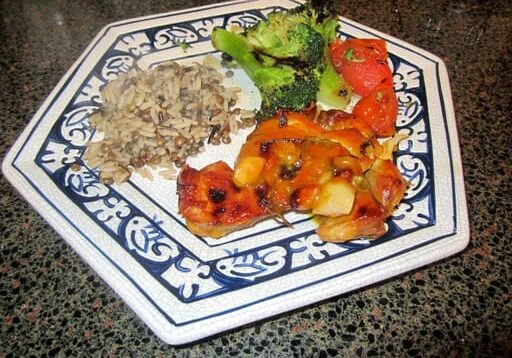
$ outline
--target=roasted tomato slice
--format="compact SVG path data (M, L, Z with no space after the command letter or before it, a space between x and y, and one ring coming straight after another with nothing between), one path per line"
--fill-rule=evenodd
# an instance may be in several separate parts
M334 41L330 47L330 53L332 61L336 69L351 86L354 91L363 97L368 96L379 85L393 86L392 77L392 73L387 63L387 52L385 40L375 39L349 39L344 41L340 40Z
M398 112L398 102L393 89L387 86L383 86L379 85L367 96L359 100L352 111L353 114L368 124L378 137L385 137L393 135L395 131L395 123Z

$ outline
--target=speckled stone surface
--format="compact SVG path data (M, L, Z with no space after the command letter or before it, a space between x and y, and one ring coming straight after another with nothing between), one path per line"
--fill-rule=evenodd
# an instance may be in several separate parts
M373 356L504 357L512 355L512 310L510 286L512 279L512 159L512 3L508 1L414 1L364 2L345 0L340 5L341 12L347 17L421 47L443 58L448 67L459 128L471 226L471 242L465 251L444 261L377 285L182 347L172 347L161 342L11 187L1 176L0 184L0 357L39 356L134 356L175 357L243 356L286 357ZM0 160L60 78L101 28L113 21L210 3L206 0L176 1L133 1L0 0Z

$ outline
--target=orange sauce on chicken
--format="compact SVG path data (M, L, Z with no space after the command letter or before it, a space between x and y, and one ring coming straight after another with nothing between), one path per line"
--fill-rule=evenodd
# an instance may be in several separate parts
M196 234L216 238L238 229L249 226L269 216L280 215L290 210L311 212L318 217L318 235L325 241L342 242L361 237L376 239L385 233L385 221L403 197L407 184L387 154L368 125L354 116L341 111L326 111L313 118L312 114L282 111L272 118L260 122L240 150L233 170L221 161L198 170L186 166L178 178L179 211L186 218L189 229Z

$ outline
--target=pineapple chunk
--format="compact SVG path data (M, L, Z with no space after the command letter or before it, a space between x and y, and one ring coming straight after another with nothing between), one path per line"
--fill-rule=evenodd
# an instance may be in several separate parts
M317 215L330 216L335 216L346 215L350 213L354 203L356 191L352 185L346 181L338 178L336 178L323 185L318 198L313 208L313 213Z
M265 163L265 159L261 157L257 156L245 156L235 165L233 180L236 185L240 187L253 185L257 184L260 180L260 175L264 167Z

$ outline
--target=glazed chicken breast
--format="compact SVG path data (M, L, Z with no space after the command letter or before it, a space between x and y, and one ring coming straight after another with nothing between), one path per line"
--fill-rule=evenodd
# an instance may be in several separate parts
M318 234L323 241L343 242L362 237L375 240L386 232L385 222L404 196L407 184L392 161L392 154L398 138L392 138L381 144L368 124L352 115L338 110L324 111L317 114L315 110L300 113L283 111L266 120L260 121L241 149L233 169L223 162L213 163L200 170L185 166L178 178L179 212L185 217L189 230L198 235L217 238L272 216L279 217L291 210L311 213L318 218Z

